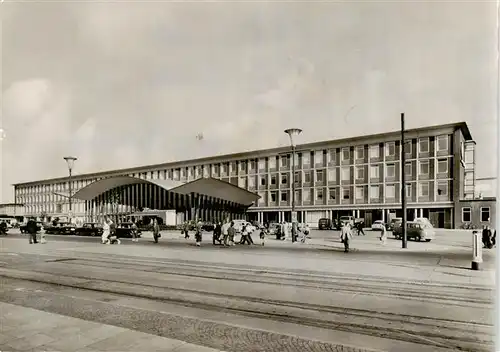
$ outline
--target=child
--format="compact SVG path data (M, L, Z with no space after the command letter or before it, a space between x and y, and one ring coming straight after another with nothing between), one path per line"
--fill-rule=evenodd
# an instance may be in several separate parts
M43 244L47 243L46 239L45 232L43 225L42 224L40 231L40 237L41 235L40 243Z
M266 231L264 227L262 227L260 232L260 236L261 244L263 247L265 243L265 231Z

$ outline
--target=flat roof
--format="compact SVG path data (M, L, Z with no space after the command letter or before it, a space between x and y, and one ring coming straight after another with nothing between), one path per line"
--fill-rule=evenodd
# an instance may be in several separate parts
M186 194L195 193L235 203L246 206L250 206L260 198L259 194L254 193L230 183L209 177L199 179L185 183L180 181L166 180L149 180L126 176L116 176L102 179L94 182L82 188L73 195L73 198L83 200L90 201L107 191L122 186L138 184L152 184L160 187L170 192L181 194Z
M227 154L222 154L206 157L148 165L90 173L72 175L74 181L94 177L119 176L120 174L141 172L152 171L153 169L181 167L186 164L200 164L209 163L219 159L248 158L255 154L262 154L269 153L282 154L290 151L290 146L263 149ZM325 144L338 143L351 143L369 138L386 138L393 137L400 138L401 131L397 130L376 134L369 134L330 140L326 140L303 144L298 144L296 147L298 152L302 149L310 149L320 147ZM472 141L472 137L470 131L466 122L456 122L454 123L428 126L405 130L406 133L417 133L442 128L453 128L461 130L466 141ZM67 182L68 176L23 182L13 184L13 186L26 185L34 185L42 183Z

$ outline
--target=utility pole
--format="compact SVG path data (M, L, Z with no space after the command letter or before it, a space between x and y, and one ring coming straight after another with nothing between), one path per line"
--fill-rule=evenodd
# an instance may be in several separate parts
M407 248L407 239L406 212L407 214L406 207L406 189L405 166L405 124L404 113L401 113L401 132L400 155L401 177L400 181L401 187L401 195L402 217L402 248Z

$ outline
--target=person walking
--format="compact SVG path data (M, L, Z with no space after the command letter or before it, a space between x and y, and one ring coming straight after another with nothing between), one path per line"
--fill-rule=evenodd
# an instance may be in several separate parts
M386 226L383 226L381 232L380 240L384 246L386 245L387 235L387 231L385 227Z
M185 239L189 239L190 238L189 233L189 222L187 221L185 221L183 225L183 229L184 237Z
M234 227L234 223L235 222L231 221L230 226L228 229L228 243L225 243L226 246L234 246L234 238L236 234L236 230Z
M29 235L29 242L30 244L34 244L38 243L36 234L37 232L37 224L36 222L32 217L27 223L26 229Z
M364 237L365 235L365 234L363 230L363 222L359 221L361 222L357 222L356 224L357 236L360 236L361 233Z
M249 234L249 228L248 224L244 224L242 229L241 232L241 239L239 243L239 244L243 244L248 243L246 244L250 245L253 243L250 241Z
M348 223L344 223L341 229L341 235L340 233L342 243L344 244L344 252L347 253L349 252L350 246L350 242L352 238L352 234L351 227Z
M132 238L133 236L132 240L133 242L137 242L139 241L138 234L138 228L136 224L134 219L133 218L131 228Z
M46 239L45 230L43 225L42 223L40 230L40 242L41 244L45 244L47 243Z
M200 221L197 223L195 235L196 246L201 246L202 238L202 222Z
M220 222L216 224L213 231L213 245L217 245L216 244L217 241L220 246L222 243L222 238L221 240L222 230L222 225Z
M222 225L222 227L221 232L223 237L222 242L223 245L226 246L228 245L228 241L229 235L228 230L230 227L230 223L226 223Z
M110 228L110 219L107 217L106 217L103 224L103 232L101 238L102 245L103 244L109 244Z
M158 243L158 238L160 238L161 237L159 224L158 223L157 219L155 218L153 221L152 229L154 242L157 243Z
M265 244L265 239L266 233L267 231L265 227L263 227L265 226L261 227L259 237L260 237L261 245L264 246Z

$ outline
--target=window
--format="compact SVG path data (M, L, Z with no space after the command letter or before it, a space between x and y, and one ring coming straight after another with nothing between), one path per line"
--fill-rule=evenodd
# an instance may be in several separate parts
M302 156L302 162L303 166L310 166L311 162L310 164L310 153L303 153Z
M247 165L245 161L241 161L239 167L240 165L240 171L244 171L242 172L246 171L246 167Z
M316 199L319 200L323 200L323 189L316 189Z
M261 186L265 186L266 184L266 177L260 177L260 184Z
M444 158L446 159L438 159L437 163L438 165L437 169L438 174L446 174L448 171L448 159Z
M303 189L302 194L304 202L305 201L309 201L311 200L311 196L310 191L309 189Z
M304 173L304 182L306 183L310 183L311 181L311 172L309 171L305 172Z
M348 148L342 148L342 159L343 161L350 160L350 149Z
M250 160L248 163L249 167L250 170L254 170L255 168L255 162L254 160Z
M422 153L428 153L429 151L429 139L427 138L421 138L418 143L419 145L419 152Z
M419 175L428 175L429 173L429 161L427 160L423 161L419 161Z
M375 199L375 198L379 198L380 194L379 186L375 185L370 187L370 198Z
M369 157L372 158L379 158L380 156L380 149L379 145L371 145L369 148Z
M370 166L370 177L373 178L379 178L379 169L380 169L378 165L374 165Z
M315 151L315 164L322 164L323 162L323 151L321 150L317 151Z
M237 167L236 162L231 162L229 165L230 172L234 172L237 171Z
M270 157L269 160L269 168L276 168L276 157Z
M395 185L386 185L386 195L385 193L386 198L395 198Z
M328 152L328 162L335 162L336 160L336 149L330 149Z
M189 167L188 172L189 177L193 177L194 171L194 169L192 168L190 168Z
M407 198L411 198L412 196L412 185L410 183L406 183L405 188L406 192L406 196Z
M282 202L286 202L288 199L288 193L287 191L283 191L281 192L281 196L280 198Z
M329 188L329 199L331 200L335 200L336 198L336 189L334 188Z
M419 196L421 197L425 197L429 196L429 183L427 182L423 182L419 184Z
M342 191L343 199L346 200L350 199L350 189L348 188L343 188Z
M342 175L341 179L344 181L346 180L350 180L350 167L343 167L342 170Z
M324 181L323 174L323 170L317 170L316 173L316 181L318 182L322 182Z
M448 140L448 135L437 136L437 151L444 151L448 150L449 141Z
M221 168L221 172L224 174L227 174L228 170L228 165L226 164L222 164Z
M276 174L272 174L274 175L271 175L271 180L270 178L271 185L276 185L277 183L277 178Z
M358 146L356 149L356 158L359 159L364 159L364 146Z
M410 139L409 141L405 141L404 144L404 150L405 154L411 154L412 152L412 143Z
M471 208L469 207L463 207L462 210L462 222L471 222Z
M281 174L281 184L288 184L288 175L286 174Z
M288 157L286 156L282 156L281 159L281 167L287 167L288 165Z
M356 170L356 178L358 179L362 179L360 180L364 179L364 167L357 167Z
M258 167L260 171L261 170L265 169L265 159L259 159L258 163Z
M183 168L181 170L181 177L186 177L186 170L187 169ZM224 166L223 169L224 171Z
M176 180L178 180L179 176L179 170L177 169L173 171L173 178Z
M246 188L247 182L247 181L246 177L239 177L238 182L238 186L242 188Z
M489 222L490 220L490 208L488 207L482 207L481 206L480 211L481 222Z
M386 167L386 177L395 177L395 164L387 164Z
M295 177L294 175L295 181L294 179L295 184L299 184L301 181L300 174L301 173L297 171L294 173Z
M336 169L329 169L328 172L328 181L331 182L336 181Z
M386 156L395 156L395 142L390 142L386 144Z
M248 182L249 188L255 188L255 178L256 177L252 176L250 178L249 176Z
M360 187L356 187L356 199L363 199L364 197L364 187L362 186L358 186Z
M412 164L411 162L407 162L406 164L405 162L405 175L408 176L412 176Z
M271 201L272 202L276 202L277 200L277 192L275 191L271 192L270 191Z
M443 196L447 196L448 194L448 182L446 181L438 181L437 184L437 191L438 195Z
M264 203L265 205L266 201L265 192L258 192L258 194L260 197L258 201L258 203L263 205Z

